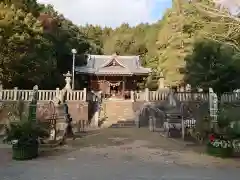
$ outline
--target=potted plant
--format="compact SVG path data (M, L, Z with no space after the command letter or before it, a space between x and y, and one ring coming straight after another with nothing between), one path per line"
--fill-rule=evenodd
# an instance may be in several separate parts
M39 124L37 122L28 120L22 120L18 122L13 122L9 124L6 128L6 135L4 139L5 142L13 144L12 145L12 158L16 160L26 160L36 158L38 155L38 150L39 146L38 139L41 138L47 137L48 135L47 131Z

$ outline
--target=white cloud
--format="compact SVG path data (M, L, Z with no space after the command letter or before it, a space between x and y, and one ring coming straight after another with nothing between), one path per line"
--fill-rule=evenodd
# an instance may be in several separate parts
M38 0L38 2L46 4L52 4L57 11L63 14L66 18L71 19L74 23L81 24L98 24L104 26L110 26L115 27L119 25L125 21L131 25L135 25L142 22L150 22L154 21L151 15L154 6L156 2L162 1L163 2L167 0Z

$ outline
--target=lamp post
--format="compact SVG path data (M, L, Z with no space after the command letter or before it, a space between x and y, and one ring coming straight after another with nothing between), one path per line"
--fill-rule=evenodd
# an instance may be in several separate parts
M77 51L76 49L72 49L71 51L73 56L72 57L72 62L73 60L72 65L72 90L74 90L75 78L75 59Z

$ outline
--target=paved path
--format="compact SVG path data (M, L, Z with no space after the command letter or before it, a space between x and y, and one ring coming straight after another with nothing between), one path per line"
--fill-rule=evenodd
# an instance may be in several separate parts
M212 165L208 166L200 161L186 161L184 158L180 159L176 158L179 154L175 154L171 152L159 150L148 150L141 148L135 144L125 146L98 148L90 147L76 150L56 156L48 157L43 157L35 160L24 162L19 162L13 161L0 166L0 179L3 180L93 180L97 179L102 180L178 180L239 180L240 172L238 168L215 167Z
M11 150L4 145L0 145L0 180L239 180L240 174L238 167L240 167L240 161L224 160L215 158L205 155L201 155L178 145L174 142L160 136L156 133L151 133L147 130L122 129L120 130L107 130L98 135L69 142L68 145L55 150L53 153L48 153L35 160L25 162L11 161Z

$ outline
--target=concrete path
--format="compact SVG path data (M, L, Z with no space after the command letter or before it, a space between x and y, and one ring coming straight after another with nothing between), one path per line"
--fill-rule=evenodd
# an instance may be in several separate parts
M195 164L174 162L170 154L156 154L151 157L148 153L141 157L139 152L138 156L133 155L135 149L123 150L124 152L120 153L119 149L109 148L98 149L90 148L86 148L86 149L74 151L67 154L63 154L60 156L56 156L45 158L40 158L32 161L24 162L12 162L0 167L0 179L3 180L93 180L97 179L102 180L174 180L238 180L240 176L240 171L236 168L218 167L208 166L197 163ZM154 156L158 156L159 157L154 159Z
M0 166L0 180L239 180L240 174L238 167L239 163L228 160L223 160L203 155L197 154L193 152L185 150L176 150L165 147L151 148L149 142L150 141L142 140L126 141L126 139L118 137L114 137L108 138L108 141L114 142L115 145L107 143L105 138L105 146L99 146L92 141L97 139L93 137L87 141L92 145L89 145L84 144L85 140L81 141L78 145L66 146L62 147L51 155L41 157L35 160L23 162L11 161L10 158L10 150L7 148L1 148L0 155L1 155ZM159 141L165 141L159 137L158 137ZM100 137L97 142L101 141Z

